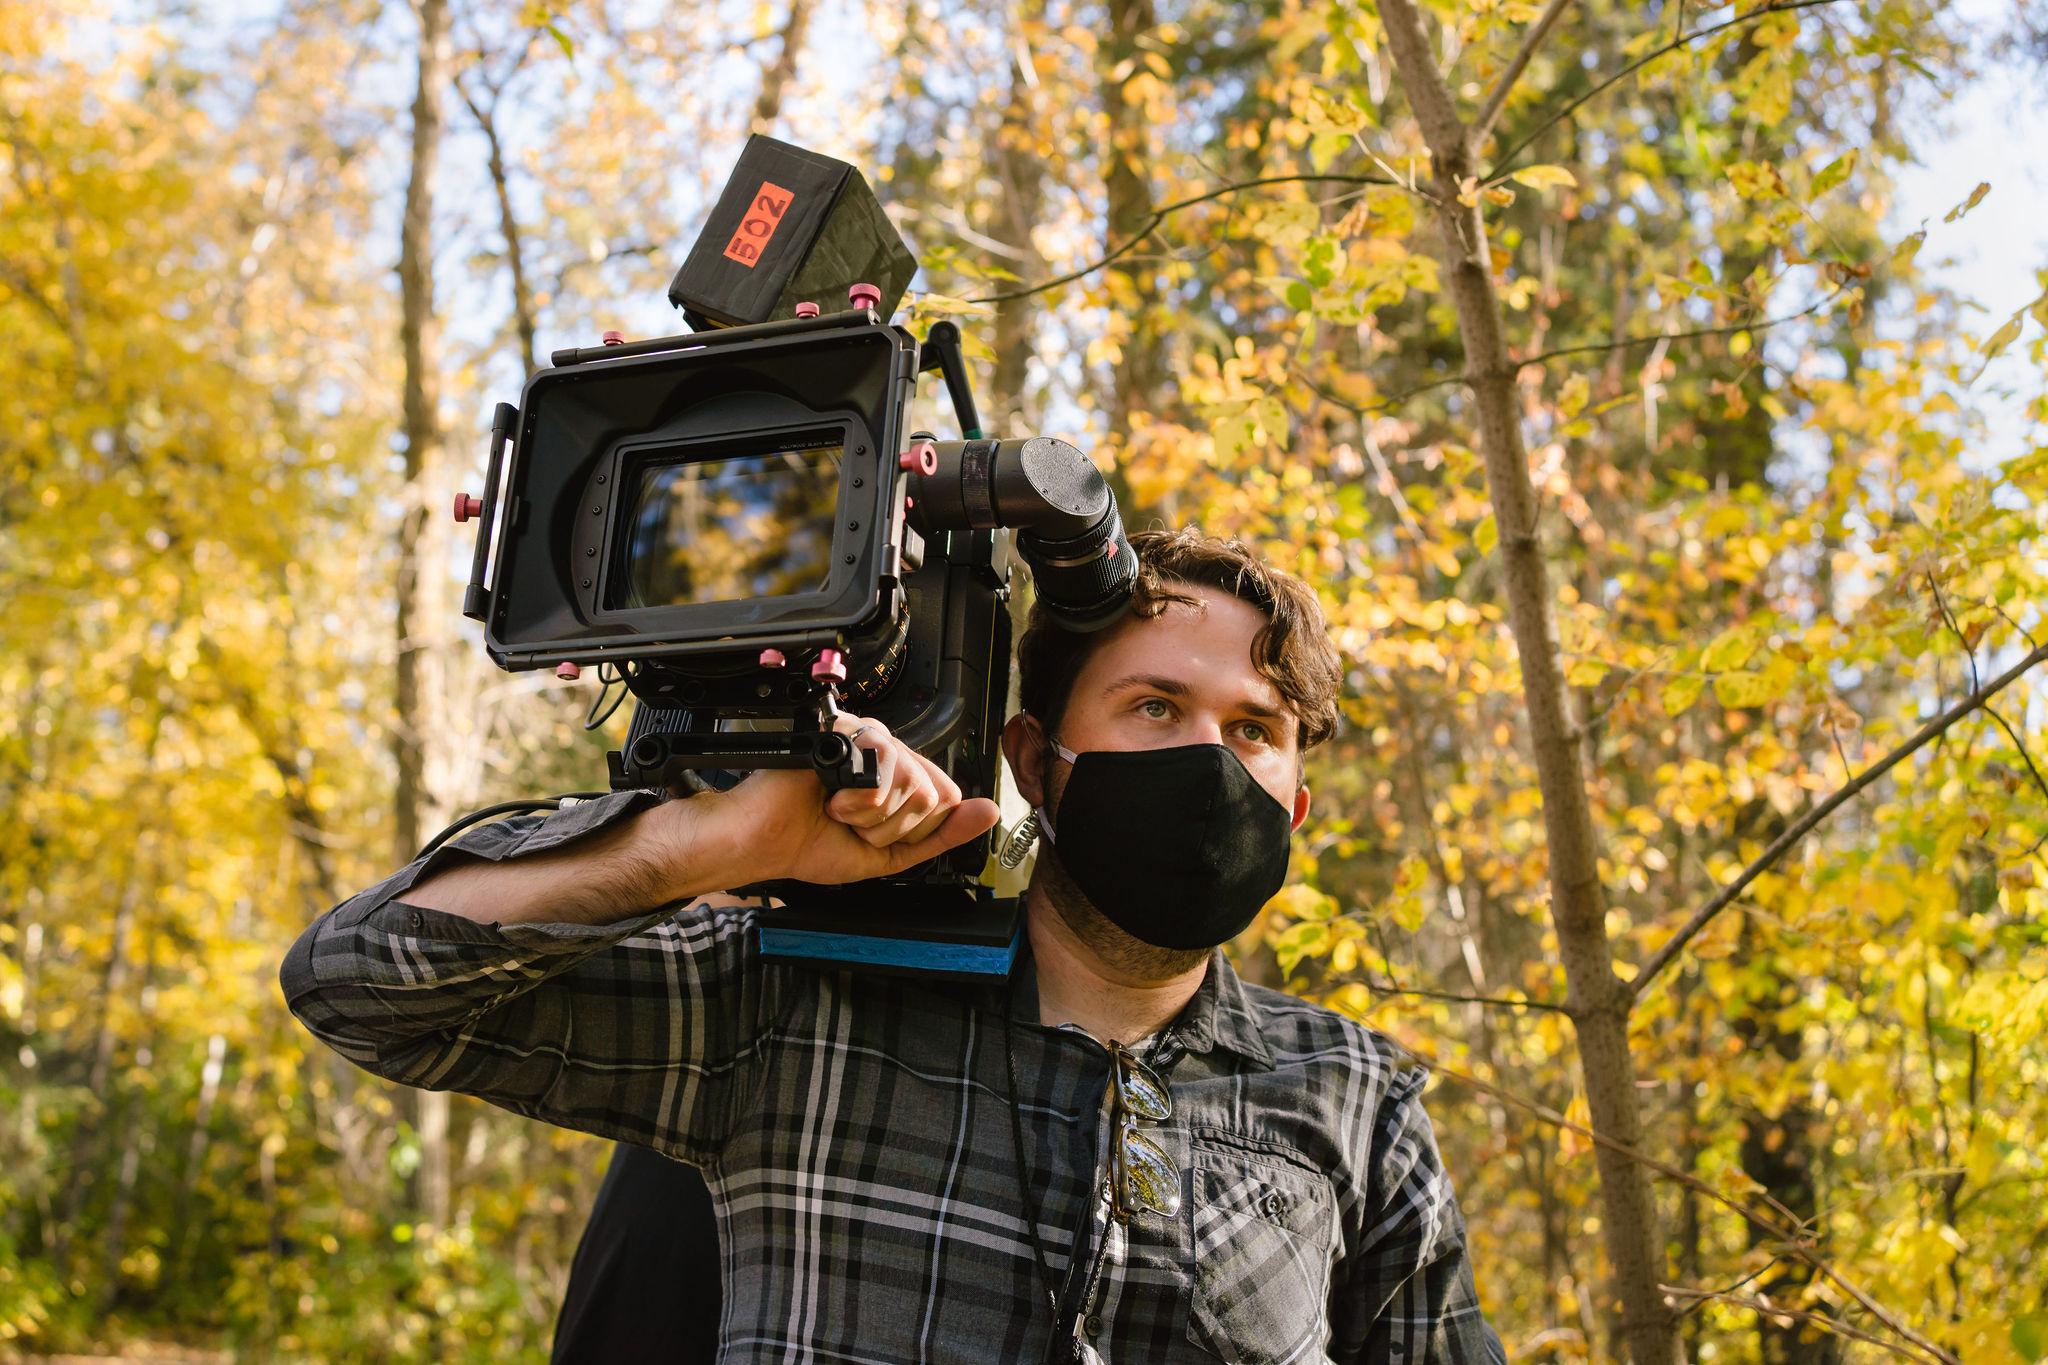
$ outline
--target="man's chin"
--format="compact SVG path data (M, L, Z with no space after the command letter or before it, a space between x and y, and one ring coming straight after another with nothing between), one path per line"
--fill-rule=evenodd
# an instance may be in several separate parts
M1207 961L1213 948L1183 949L1161 947L1141 941L1109 920L1069 878L1051 846L1040 845L1033 886L1039 889L1067 929L1104 967L1113 973L1143 981L1163 983L1185 975Z

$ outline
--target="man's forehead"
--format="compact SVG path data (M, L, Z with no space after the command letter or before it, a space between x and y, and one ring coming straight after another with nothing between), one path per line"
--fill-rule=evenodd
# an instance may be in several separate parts
M1280 690L1254 666L1252 645L1269 618L1257 608L1237 597L1202 588L1174 586L1199 599L1195 604L1168 602L1157 616L1128 618L1114 627L1087 662L1084 672L1090 690L1103 694L1143 687L1180 696L1219 690L1235 694L1234 700L1255 712L1275 715L1286 714Z

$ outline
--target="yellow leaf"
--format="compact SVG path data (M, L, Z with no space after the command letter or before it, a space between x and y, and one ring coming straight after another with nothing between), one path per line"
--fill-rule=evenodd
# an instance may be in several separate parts
M1496 518L1490 513L1478 523L1472 534L1473 543L1482 555L1491 554L1497 544L1498 536Z
M1774 700L1784 692L1788 680L1773 671L1732 671L1715 678L1715 694L1725 707L1742 708L1763 706Z
M1510 173L1509 178L1531 189L1540 190L1561 186L1576 187L1578 183L1574 174L1563 166L1545 164L1520 168Z
M1701 675L1689 674L1672 678L1666 685L1663 691L1662 705L1666 715L1675 717L1692 706L1703 690L1705 680Z
M1580 659L1571 666L1566 678L1567 684L1576 687L1587 687L1596 686L1605 676L1610 669L1610 665L1598 659Z
M1738 626L1724 632L1709 645L1702 657L1702 666L1710 672L1719 672L1740 667L1754 652L1757 645L1756 634L1752 627Z

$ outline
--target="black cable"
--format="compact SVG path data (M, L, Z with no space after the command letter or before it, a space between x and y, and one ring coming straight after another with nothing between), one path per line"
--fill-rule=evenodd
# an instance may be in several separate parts
M586 714L582 727L587 731L596 730L608 721L625 699L629 689L624 687L625 678L615 665L608 662L600 665L598 675L602 689ZM619 684L620 690L616 696L612 696L612 687ZM610 705L604 705L609 696ZM599 707L605 707L600 715Z
M565 800L591 800L611 793L589 792L574 792L547 798L527 798L497 804L471 812L450 823L422 848L417 857L426 857L454 836L473 826L498 816L540 810L554 811L559 809Z

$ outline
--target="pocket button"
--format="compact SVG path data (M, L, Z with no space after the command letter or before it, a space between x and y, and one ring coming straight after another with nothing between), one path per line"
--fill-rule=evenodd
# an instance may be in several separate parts
M1283 1196L1276 1191L1267 1191L1261 1202L1261 1210L1268 1219L1280 1221L1286 1210L1286 1202Z

